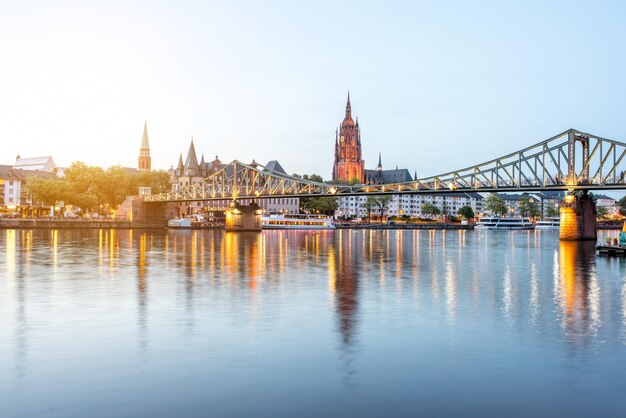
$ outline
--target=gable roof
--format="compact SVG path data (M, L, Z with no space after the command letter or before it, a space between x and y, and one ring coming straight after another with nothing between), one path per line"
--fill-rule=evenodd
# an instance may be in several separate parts
M277 160L270 160L265 166L265 170L269 172L270 173L277 173L287 175L286 171L283 168Z

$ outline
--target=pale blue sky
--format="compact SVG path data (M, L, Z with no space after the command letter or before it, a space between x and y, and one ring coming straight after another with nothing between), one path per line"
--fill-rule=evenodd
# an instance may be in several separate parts
M148 123L154 168L169 168L186 149L193 134L198 151L226 162L278 159L289 172L318 173L328 178L331 172L335 128L342 121L347 89L351 91L353 114L360 118L366 167L375 167L378 152L383 151L383 167L406 167L424 176L487 160L537 142L571 127L626 142L626 8L619 2L479 2L319 2L183 2L72 2L10 2L0 5L0 163L12 163L17 152L24 156L52 155L59 166L79 159L89 164L135 166L145 117Z

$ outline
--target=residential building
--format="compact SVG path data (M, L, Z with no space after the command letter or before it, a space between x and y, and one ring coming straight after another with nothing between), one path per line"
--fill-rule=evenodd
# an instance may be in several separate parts
M606 195L600 194L595 194L594 196L596 199L596 208L603 208L607 210L608 215L619 215L619 207L616 200Z

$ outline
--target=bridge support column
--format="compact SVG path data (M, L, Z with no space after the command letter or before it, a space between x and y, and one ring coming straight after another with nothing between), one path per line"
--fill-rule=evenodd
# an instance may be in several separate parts
M261 211L258 205L254 201L249 205L240 205L236 203L234 207L226 211L226 216L225 227L226 231L261 231Z
M591 197L586 192L583 196L579 197L572 195L567 195L564 201L560 206L560 240L566 241L593 240L597 240L596 221L596 210L595 205Z

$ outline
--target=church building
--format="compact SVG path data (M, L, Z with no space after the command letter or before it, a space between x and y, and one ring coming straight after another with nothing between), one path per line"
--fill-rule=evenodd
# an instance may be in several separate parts
M359 123L357 117L356 122L352 119L351 110L350 97L348 92L347 105L346 103L345 117L340 127L339 132L336 131L335 146L335 153L333 169L333 181L345 183L364 183L364 162L362 155L360 133Z

